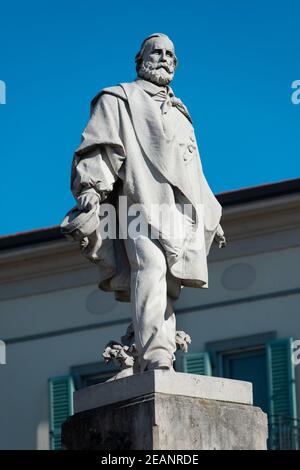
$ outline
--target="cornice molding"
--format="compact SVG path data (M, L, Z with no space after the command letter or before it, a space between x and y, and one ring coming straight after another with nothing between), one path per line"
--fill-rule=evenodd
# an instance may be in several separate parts
M223 255L214 254L210 257L210 261L234 257L235 242L271 235L276 236L277 232L300 230L300 194L292 194L285 196L226 207L223 212L222 225L231 246L230 250L219 250ZM57 275L55 274L72 273L74 280L74 272L89 271L96 274L97 268L84 258L80 253L78 243L72 243L63 238L55 241L37 243L22 247L8 249L0 252L0 283L3 284ZM278 244L278 249L283 249L282 245Z
M224 226L225 232L229 235L231 240L235 240L255 237L262 235L300 228L300 194L295 194L274 199L264 200L255 202L226 208L223 213L222 226Z

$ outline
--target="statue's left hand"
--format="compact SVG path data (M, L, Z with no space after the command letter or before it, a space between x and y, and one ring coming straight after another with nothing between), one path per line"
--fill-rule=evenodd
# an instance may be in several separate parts
M222 236L220 236L216 235L216 242L218 243L218 247L221 248L222 248L226 247L227 243L226 239L224 235Z
M77 198L77 203L79 210L85 211L89 211L90 210L99 203L99 195L92 189L85 191L78 195Z
M226 247L227 243L224 233L224 232L220 224L215 235L214 241L217 243L219 248L223 248Z

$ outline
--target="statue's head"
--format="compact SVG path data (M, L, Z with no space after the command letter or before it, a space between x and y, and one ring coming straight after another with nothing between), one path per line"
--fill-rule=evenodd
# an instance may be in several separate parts
M146 38L143 42L140 49L135 58L136 64L136 68L138 77L142 78L158 85L166 86L172 81L177 64L177 59L175 54L174 45L167 35L160 33L154 33Z

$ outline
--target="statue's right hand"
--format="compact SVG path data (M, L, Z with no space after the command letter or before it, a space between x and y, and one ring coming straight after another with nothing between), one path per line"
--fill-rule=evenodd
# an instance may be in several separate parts
M85 211L89 211L99 203L99 196L93 191L95 190L90 190L83 192L77 196L77 203L79 210Z

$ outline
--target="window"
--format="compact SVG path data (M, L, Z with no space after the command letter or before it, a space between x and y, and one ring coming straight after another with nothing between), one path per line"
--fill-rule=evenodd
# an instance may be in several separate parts
M207 343L207 348L209 352L212 364L213 375L252 382L253 386L253 404L259 407L268 414L270 428L268 445L270 449L300 449L300 427L296 411L296 396L294 366L292 362L292 338L284 338L276 339L276 332L245 337L235 338L228 340Z
M111 363L107 364L103 361L99 362L89 364L71 367L70 372L72 377L74 381L75 389L78 390L82 388L104 382L110 378L118 372L119 368Z
M61 449L61 428L62 424L67 418L73 414L73 392L82 388L99 383L104 382L117 373L118 369L112 365L106 365L103 361L91 364L72 367L71 366L70 375L65 376L53 377L49 379L49 398L50 448L53 450Z
M242 352L238 351L232 351L224 354L222 363L223 371L223 377L252 382L253 386L253 403L258 406L266 413L268 412L268 398L267 375L266 352L265 347L259 347L251 349Z

